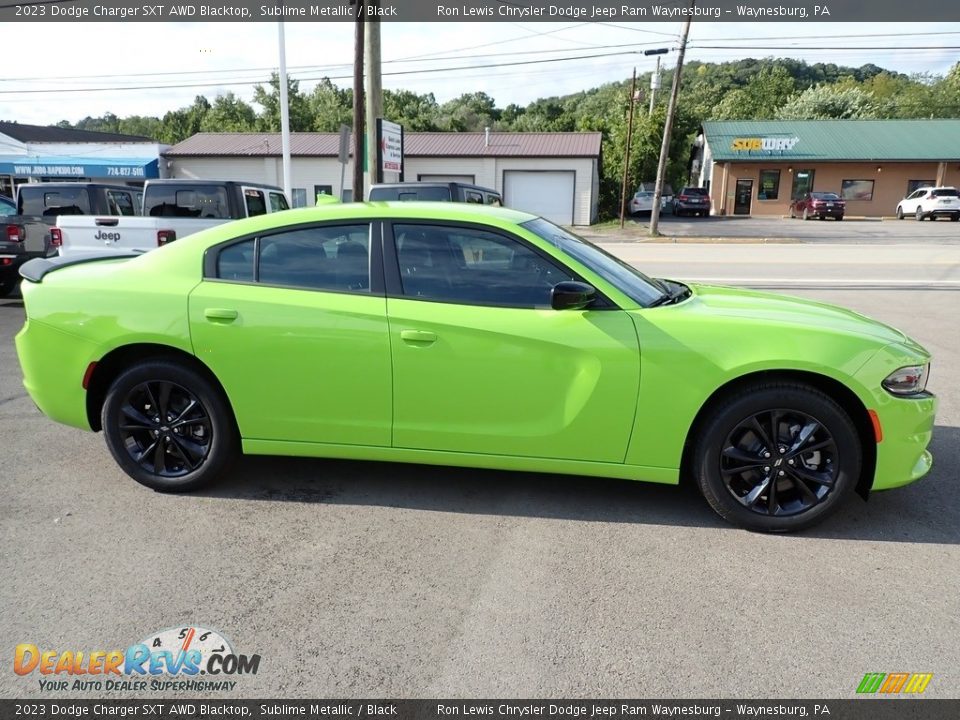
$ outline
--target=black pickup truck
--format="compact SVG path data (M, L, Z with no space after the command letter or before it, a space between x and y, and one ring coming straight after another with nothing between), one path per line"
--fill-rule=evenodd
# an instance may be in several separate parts
M46 257L57 252L57 237L49 231L60 215L140 215L143 191L137 187L76 182L23 184L18 187L16 201L0 196L0 298L9 295L17 285L19 266L33 257Z

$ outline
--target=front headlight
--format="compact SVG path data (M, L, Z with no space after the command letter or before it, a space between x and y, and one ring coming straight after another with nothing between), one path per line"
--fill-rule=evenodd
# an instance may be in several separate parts
M925 364L903 367L889 374L882 382L882 386L889 392L895 395L902 396L919 394L925 389L929 373L929 363Z

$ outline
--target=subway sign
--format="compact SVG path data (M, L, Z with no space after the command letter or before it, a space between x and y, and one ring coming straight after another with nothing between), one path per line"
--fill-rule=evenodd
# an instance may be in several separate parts
M751 138L738 138L734 139L731 145L731 149L735 151L749 150L774 151L790 151L799 141L798 137L787 138L779 137L753 137Z

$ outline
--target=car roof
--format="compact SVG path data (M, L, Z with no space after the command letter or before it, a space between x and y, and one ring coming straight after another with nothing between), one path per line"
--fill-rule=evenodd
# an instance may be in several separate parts
M437 201L371 201L352 203L326 203L320 206L291 210L284 213L300 213L322 219L327 217L338 218L374 218L386 215L397 218L410 218L464 220L476 219L480 220L485 217L494 217L502 221L513 223L520 223L535 219L536 215L508 208L470 203L457 203Z

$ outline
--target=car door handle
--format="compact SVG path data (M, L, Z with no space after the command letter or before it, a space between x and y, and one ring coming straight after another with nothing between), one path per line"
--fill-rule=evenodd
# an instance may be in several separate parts
M238 312L234 309L218 308L206 308L204 314L207 319L215 322L219 321L228 322L235 320L238 316Z
M400 335L402 340L409 343L430 344L436 341L437 337L435 333L427 331L413 330L401 330Z

